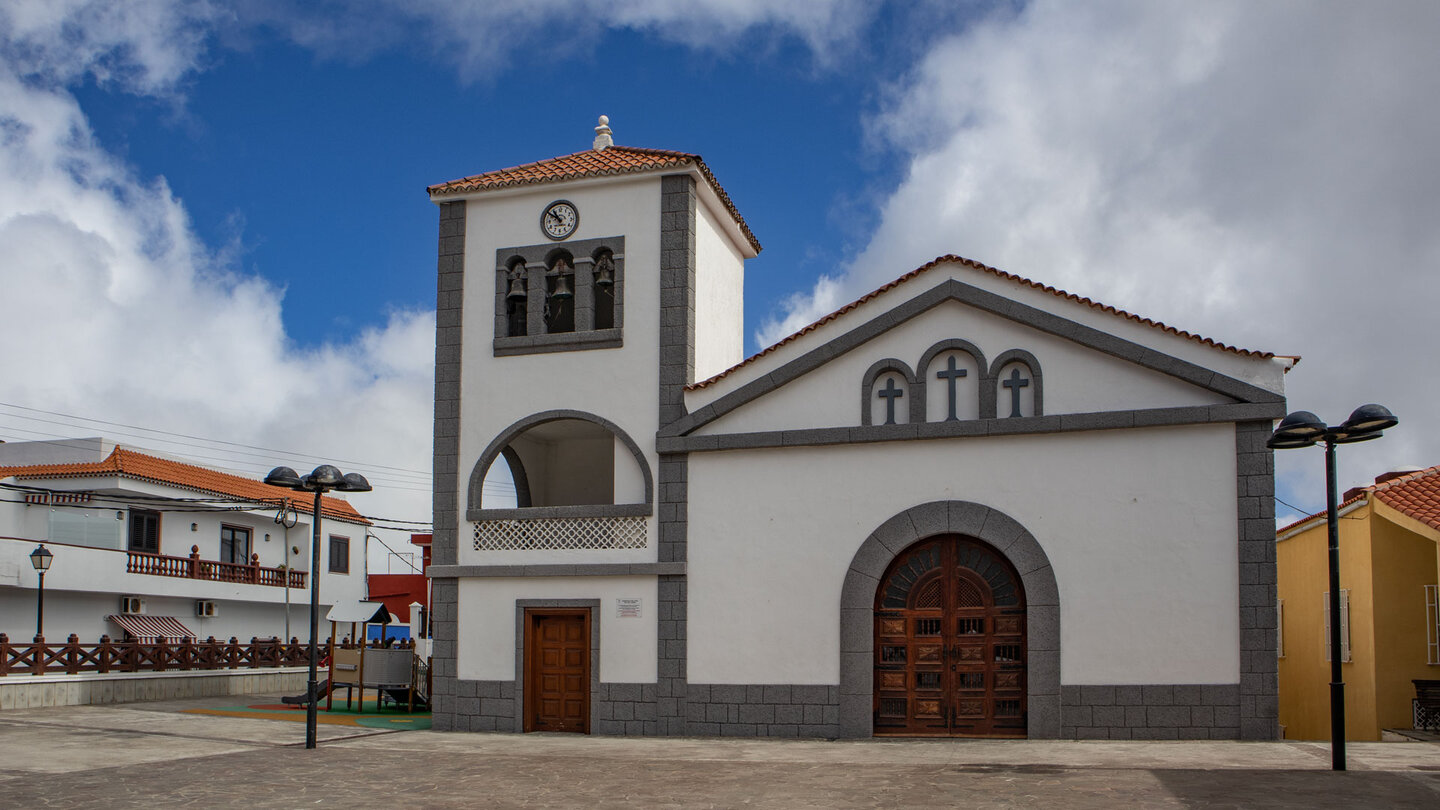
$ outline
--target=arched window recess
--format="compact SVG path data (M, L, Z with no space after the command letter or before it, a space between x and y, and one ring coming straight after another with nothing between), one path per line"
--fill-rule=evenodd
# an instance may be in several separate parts
M535 414L512 425L493 440L476 463L470 478L466 518L471 521L542 519L568 517L639 517L653 514L653 480L649 466L639 446L618 426L596 415L574 410L558 410Z

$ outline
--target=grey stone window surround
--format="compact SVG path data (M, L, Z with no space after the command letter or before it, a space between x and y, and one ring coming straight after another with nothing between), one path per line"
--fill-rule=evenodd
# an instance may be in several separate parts
M654 485L650 467L639 445L619 426L595 414L571 409L558 409L533 414L514 423L499 434L488 446L472 469L468 485L466 519L472 521L499 519L546 518L557 517L610 517L648 515L652 513ZM604 428L621 441L630 451L643 474L644 502L635 504L609 504L551 507L526 507L518 509L481 509L484 474L494 462L517 436L538 425L564 419L573 419L587 421Z
M919 382L921 395L926 395L928 383L931 378L930 369L932 363L940 355L949 352L962 352L969 355L974 361L979 378L978 383L979 400L978 411L979 418L993 418L995 414L995 390L990 380L984 353L974 344L959 338L951 338L939 342L925 351L916 367L917 378ZM928 404L928 395L925 400Z
M1026 367L1030 375L1030 383L1033 393L1033 417L1043 417L1043 385L1041 367L1034 355L1022 349L1011 349L996 357L986 377L986 384L990 387L993 398L991 402L992 409L988 415L990 419L998 417L999 386L1003 383L999 375L1006 365L1021 364ZM1007 417L1000 418L1026 418L1025 417Z
M1283 396L1170 355L949 278L863 324L780 366L769 374L745 384L692 413L680 415L664 424L658 435L663 438L682 436L820 367L832 360L948 301L957 301L1036 329L1234 399L1240 404L1277 404L1283 409Z
M624 236L615 236L504 248L496 251L495 333L493 345L494 356L500 357L551 352L623 347ZM544 302L548 269L555 256L562 252L569 253L573 259L575 283L575 331L551 334L544 332ZM595 303L593 281L593 255L603 248L612 251L614 263L614 328L594 329ZM523 260L526 274L527 300L527 336L510 336L506 301L510 274L517 258Z
M958 338L938 342L923 354L914 372L900 359L887 358L874 362L862 378L861 395L861 426L875 426L873 412L874 384L879 375L888 372L898 373L906 378L910 423L915 424L928 422L928 387L930 365L938 355L951 351L965 352L976 362L980 377L978 410L980 419L997 419L999 373L1005 366L1014 363L1023 364L1027 369L1033 389L1033 417L1043 416L1042 380L1039 361L1030 352L1020 349L1007 350L997 357L994 363L987 368L983 352L972 343Z
M885 358L874 363L866 372L862 379L861 390L861 425L871 425L875 382L884 373L897 373L904 377L906 385L905 395L908 399L908 419L911 424L925 421L926 404L924 382L917 380L915 373L903 361L893 358Z
M989 545L1019 572L1026 602L1027 687L1027 735L1034 739L1055 739L1061 734L1060 643L1060 606L1057 582L1047 556L1036 539L1021 524L998 510L966 501L939 501L914 506L885 521L866 538L854 556L842 584L839 621L840 640L839 737L873 737L874 604L876 592L890 563L910 546L935 535L954 534L975 538Z

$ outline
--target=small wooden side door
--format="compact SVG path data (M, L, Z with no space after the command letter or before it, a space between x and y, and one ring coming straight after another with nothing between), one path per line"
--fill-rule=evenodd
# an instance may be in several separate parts
M525 625L525 731L589 732L590 700L590 611L583 609L527 609Z

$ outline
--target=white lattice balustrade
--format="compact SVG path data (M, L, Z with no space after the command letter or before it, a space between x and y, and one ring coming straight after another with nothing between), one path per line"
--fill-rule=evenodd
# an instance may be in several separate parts
M640 549L647 545L647 517L568 517L548 519L500 520L474 522L473 548L477 551Z

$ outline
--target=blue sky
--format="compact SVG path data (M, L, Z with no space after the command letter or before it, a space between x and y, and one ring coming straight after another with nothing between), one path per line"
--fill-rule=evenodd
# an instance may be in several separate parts
M1433 103L1440 69L1440 3L1404 0L1367 4L1153 0L874 3L863 0L557 0L286 2L275 0L14 0L0 8L0 280L10 344L0 355L0 440L56 439L124 430L121 440L255 474L283 461L299 468L334 459L376 473L369 513L428 520L436 214L425 185L587 148L597 114L609 114L617 143L697 152L706 159L766 248L747 268L746 345L752 351L938 255L952 252L1238 346L1305 357L1286 380L1291 404L1336 422L1364 401L1387 403L1403 420L1384 440L1344 450L1341 477L1347 487L1399 466L1440 464L1440 441L1419 426L1440 394L1432 328L1440 265L1440 108ZM1279 497L1307 511L1322 506L1319 451L1279 454Z
M880 93L872 72L821 66L795 37L776 36L761 59L745 52L701 53L629 29L610 32L588 49L528 54L483 77L468 77L432 55L389 49L357 62L321 54L261 29L238 51L216 48L209 66L186 83L183 98L140 98L88 81L74 91L102 145L146 176L163 176L188 210L196 233L210 246L235 245L234 269L264 277L285 288L284 331L301 345L333 341L384 323L390 310L434 307L435 210L424 191L426 185L588 148L598 114L609 114L619 144L700 152L755 228L766 249L748 268L747 322L755 326L777 313L780 300L808 289L817 275L859 249L877 214L872 206L849 201L857 191L894 186L901 165L891 150L867 142L860 110ZM871 57L868 71L887 69ZM748 350L762 348L751 334Z

